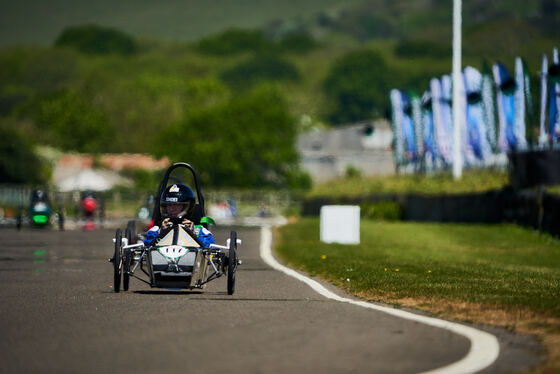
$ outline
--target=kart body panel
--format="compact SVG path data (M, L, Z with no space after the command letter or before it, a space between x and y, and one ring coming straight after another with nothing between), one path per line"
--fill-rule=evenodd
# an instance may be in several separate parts
M149 256L148 256L150 280L150 286L154 287L173 288L202 288L208 267L208 262L200 245L183 226L179 225L171 230L160 239L154 246L149 249Z

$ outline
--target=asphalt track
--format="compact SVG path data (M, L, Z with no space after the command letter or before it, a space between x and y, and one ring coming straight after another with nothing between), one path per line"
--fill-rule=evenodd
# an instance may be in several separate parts
M179 373L213 373L217 371L237 373L416 373L443 367L459 360L469 352L470 343L466 338L441 329L324 298L303 283L271 268L262 261L259 254L260 228L236 228L243 243L238 250L243 263L238 269L236 294L227 296L225 277L210 283L203 292L188 292L153 289L133 278L130 291L116 294L112 290L112 266L106 261L112 254L112 230L87 231L0 230L0 372L13 373ZM538 345L530 338L517 336L501 330L484 328L498 337L500 342L500 357L484 373L520 371L538 362ZM229 228L214 230L217 243L223 244L229 233Z

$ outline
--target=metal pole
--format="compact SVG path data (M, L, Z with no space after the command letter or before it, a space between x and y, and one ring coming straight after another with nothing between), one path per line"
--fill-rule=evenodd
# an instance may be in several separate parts
M460 111L459 98L460 92L459 90L460 86L459 82L461 78L461 52L462 48L461 23L461 16L462 0L454 0L453 5L453 58L452 85L453 89L452 98L453 124L453 173L454 179L460 179L462 175L463 162L461 148L462 144L461 139L461 132L463 124Z

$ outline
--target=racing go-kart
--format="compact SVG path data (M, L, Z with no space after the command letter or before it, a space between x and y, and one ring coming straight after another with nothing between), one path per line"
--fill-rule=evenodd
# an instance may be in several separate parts
M118 293L121 288L126 292L129 288L130 277L134 277L147 284L151 287L173 289L201 289L209 282L227 274L227 294L232 295L235 290L235 278L237 266L241 263L237 255L237 245L241 243L235 231L231 231L225 246L214 244L205 247L192 230L177 219L172 220L172 227L167 230L161 230L157 238L147 246L141 241L142 235L136 234L135 221L129 221L124 233L120 228L116 230L114 241L114 254L110 261L113 265L114 275L113 291ZM167 187L170 179L178 180L174 177L170 178L171 173L178 169L187 169L192 175L196 190L196 203L193 215L190 219L195 225L205 226L213 220L205 216L204 201L196 171L188 163L177 163L169 167L159 187L159 192L156 196L152 222L160 222L160 198ZM135 274L139 271L145 276L139 276Z
M59 230L64 230L64 216L62 210L55 212L52 207L46 190L38 189L34 189L31 193L29 206L25 215L23 207L18 207L18 213L16 217L16 227L19 231L22 227L24 222L30 223L32 227L42 228L52 225L54 219L58 224Z

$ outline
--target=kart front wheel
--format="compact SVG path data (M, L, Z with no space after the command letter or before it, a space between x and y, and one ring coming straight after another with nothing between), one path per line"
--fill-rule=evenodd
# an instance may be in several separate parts
M131 249L127 249L122 251L123 265L122 264L123 283L123 290L128 292L129 287L130 277L129 273L131 265L132 258L132 254L130 250ZM125 237L129 245L135 243L133 242L135 234L133 234L133 230L131 226L130 220L128 226L125 232Z
M122 237L121 229L117 229L115 234L114 253L113 259L114 275L114 284L113 289L117 294L120 290L121 279L122 269Z
M236 231L231 231L230 236L229 250L228 263L228 272L227 289L228 295L232 295L235 290L235 278L238 260L237 255L237 235Z

